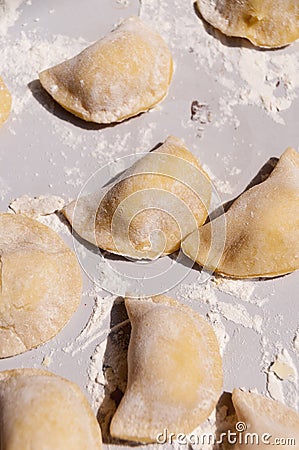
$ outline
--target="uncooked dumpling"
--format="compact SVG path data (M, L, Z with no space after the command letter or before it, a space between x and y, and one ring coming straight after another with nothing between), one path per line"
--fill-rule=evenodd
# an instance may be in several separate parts
M234 389L232 396L233 403L235 408L238 421L246 424L246 429L243 434L244 439L246 433L256 433L259 438L259 444L252 443L249 439L247 444L243 442L244 443L236 447L239 449L246 450L265 450L271 448L275 448L282 447L286 450L299 450L299 415L296 411L277 401L275 401L254 393L245 392L239 389ZM275 439L279 439L280 445L275 445ZM286 438L293 439L293 445L290 440L288 445Z
M197 4L200 11L205 20L225 34L229 36L237 36L247 38L255 45L262 47L282 47L294 41L299 38L299 0L197 0Z
M169 49L161 36L151 29L135 16L124 21L116 30L87 48L78 55L71 59L40 73L39 77L43 86L58 103L73 114L87 121L102 123L118 122L148 110L157 104L166 96L172 76L172 59Z
M169 137L162 146L142 158L120 176L114 183L94 194L80 198L69 205L64 209L64 213L76 232L86 240L105 250L138 259L146 258L153 259L165 254L172 253L179 248L181 239L206 221L211 194L211 187L210 180L200 166L197 159L188 150L180 139L173 137Z
M186 238L182 245L184 253L202 266L228 276L238 278L271 277L285 274L299 269L299 154L293 149L289 148L283 154L269 177L263 182L251 188L245 192L236 200L225 214L206 224Z
M0 217L0 267L1 271L0 284L0 358L16 355L39 345L47 341L57 334L68 321L77 308L81 297L81 275L79 266L75 256L56 233L40 223L25 216L2 213Z
M222 364L217 339L211 326L197 313L166 296L158 296L151 298L127 298L125 301L132 328L128 354L128 381L125 393L111 423L110 432L113 437L145 443L156 442L158 434L167 429L169 433L189 433L201 423L206 420L216 405L222 386Z
M45 371L34 369L20 369L0 372L0 401L1 405L0 416L0 434L1 450L101 450L102 446L101 439L101 432L96 419L85 397L77 385L65 379Z
M6 121L9 115L11 108L12 101L10 93L3 81L1 77L0 78L0 126Z

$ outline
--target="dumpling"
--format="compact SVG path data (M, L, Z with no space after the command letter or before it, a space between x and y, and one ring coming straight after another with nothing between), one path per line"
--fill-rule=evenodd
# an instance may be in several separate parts
M102 446L100 428L88 402L77 385L52 373L36 369L18 369L0 372L0 401L1 405L0 418L0 440L2 450L101 450Z
M272 400L260 395L253 393L245 392L239 389L234 389L232 396L233 403L235 408L238 421L246 424L246 429L243 434L245 440L245 433L256 433L260 441L257 444L248 440L248 443L242 442L236 448L246 450L265 450L269 448L282 447L286 450L299 450L299 415L296 411L277 401ZM275 439L279 439L280 444L275 445ZM287 439L293 439L288 443Z
M152 30L137 17L131 17L123 22L116 30L84 50L78 55L73 58L40 73L39 77L42 85L55 100L67 110L86 121L101 123L119 122L152 108L166 96L172 78L173 66L171 54L165 42L159 34Z
M299 38L299 0L197 0L197 4L200 12L206 21L225 34L229 36L237 36L249 39L254 45L262 47L282 47L294 41Z
M113 437L145 443L156 442L159 434L165 429L170 433L189 433L201 423L206 420L216 405L222 386L222 362L216 336L211 326L197 313L166 296L157 296L152 298L126 298L125 302L132 328L128 352L128 381L125 393L110 425L110 432Z
M289 273L299 268L299 154L293 149L289 148L282 155L273 171L265 181L249 189L237 198L225 214L206 224L186 238L181 246L185 254L202 266L210 270L236 278L273 277Z
M0 313L0 358L16 355L39 345L47 341L57 334L68 321L77 308L81 298L81 278L80 267L74 254L54 231L34 220L21 215L2 213L0 217Z
M9 91L3 81L1 77L0 78L0 126L6 121L9 115L11 108L12 101L10 92Z
M179 248L181 239L206 221L211 194L211 184L209 178L201 168L197 160L180 139L171 136L167 138L164 144L139 160L130 168L123 173L114 183L94 194L80 198L64 208L64 213L76 232L86 240L105 250L138 259L147 258L151 259L174 252Z

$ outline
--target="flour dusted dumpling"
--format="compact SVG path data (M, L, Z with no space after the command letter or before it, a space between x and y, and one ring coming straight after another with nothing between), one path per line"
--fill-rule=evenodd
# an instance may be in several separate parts
M0 434L1 450L101 450L102 446L100 428L88 402L77 385L52 373L35 369L18 369L0 372L0 401L1 405L0 416Z
M56 233L37 221L21 215L2 213L0 217L0 288L0 358L16 355L47 341L57 334L68 321L77 308L81 297L81 276L80 269L75 256Z
M200 166L197 160L180 139L173 137L168 137L164 144L157 149L143 157L121 175L114 183L94 194L80 198L69 205L64 209L64 213L76 232L86 240L105 250L138 259L146 258L153 259L165 254L172 253L179 248L181 240L206 220L211 194L211 182Z
M262 47L282 47L294 41L299 38L299 0L197 0L197 4L200 11L205 20L225 34L229 36L236 36L248 38L255 45Z
M231 277L240 278L271 277L285 274L299 269L299 154L293 149L289 148L282 155L273 171L265 181L251 188L245 192L236 200L225 214L206 224L186 238L182 245L184 253L199 264L209 269Z
M234 389L232 396L233 404L236 410L237 420L246 424L246 430L243 434L257 433L259 440L258 444L254 441L249 440L248 443L239 444L237 448L241 450L265 450L271 448L275 448L282 447L286 450L299 450L299 415L296 411L277 401L270 399L258 394L243 391L239 389ZM275 439L279 439L277 445L275 445Z
M10 92L9 91L3 81L1 77L0 78L0 127L7 119L9 115L11 108L12 101Z
M101 123L119 122L152 108L166 96L172 76L172 59L169 49L161 36L147 26L138 17L131 17L123 22L116 30L92 45L73 58L40 73L39 77L43 86L55 100L67 110L86 121Z
M189 433L201 423L206 420L216 405L222 386L222 363L216 336L211 326L197 313L166 296L157 296L150 298L126 298L125 302L132 328L128 352L128 381L125 393L111 423L110 432L113 437L145 443L156 442L158 434L166 428L168 433Z

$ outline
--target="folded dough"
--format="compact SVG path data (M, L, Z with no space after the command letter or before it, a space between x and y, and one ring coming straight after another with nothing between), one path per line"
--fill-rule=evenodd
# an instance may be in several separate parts
M148 110L157 104L166 96L172 76L173 67L171 54L165 42L159 34L152 30L137 17L131 17L123 22L116 30L87 48L78 55L71 59L40 73L39 77L42 85L59 104L75 115L87 121L102 123L118 122Z
M299 0L197 0L197 4L200 11L205 20L225 34L229 36L237 36L247 38L255 45L262 47L282 47L294 41L299 38Z
M52 373L35 369L19 369L0 372L0 440L2 450L101 450L102 446L100 429L96 419L85 397L77 385Z
M209 178L201 168L196 158L188 150L180 139L173 137L168 137L164 144L139 160L113 183L98 192L78 199L65 207L63 212L77 233L86 240L105 250L138 259L146 258L153 259L174 252L179 248L181 239L206 221L211 194L211 184Z
M189 433L201 423L206 420L216 405L222 386L222 364L217 339L211 326L198 313L166 296L157 296L152 298L126 298L125 303L132 326L128 355L128 381L125 393L111 423L110 432L113 437L146 443L156 441L160 433L167 429L168 433Z
M299 154L293 149L289 148L282 155L273 171L265 181L247 190L236 200L225 214L206 224L197 231L186 238L182 245L184 253L199 264L213 271L236 278L273 277L289 273L299 269ZM224 249L221 245L224 241Z
M9 91L3 81L1 77L0 78L0 126L6 121L9 115L11 108L12 101L10 92Z
M256 441L245 443L237 445L237 449L244 450L265 450L271 448L275 448L282 447L286 450L299 450L299 414L294 410L281 403L254 393L246 392L239 389L234 389L232 396L233 403L237 414L237 420L246 424L246 430L242 433L245 441L245 433L256 433L260 442L256 445ZM295 439L295 445L287 442L275 445L275 439L289 439Z
M2 213L0 219L0 358L9 357L25 351L44 343L57 334L68 321L77 308L81 297L81 276L80 269L74 254L54 231L34 220L24 216Z

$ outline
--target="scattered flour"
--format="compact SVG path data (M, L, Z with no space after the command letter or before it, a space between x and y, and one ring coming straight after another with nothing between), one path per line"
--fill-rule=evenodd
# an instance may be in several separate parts
M38 81L34 86L34 82L38 77L38 73L42 70L47 68L75 55L89 44L81 38L76 39L60 35L53 36L50 40L41 39L35 32L28 33L22 32L21 37L17 39L13 39L9 37L0 37L0 58L2 66L1 73L12 94L12 110L16 115L20 114L32 97L32 92L38 94L41 88ZM54 102L49 98L50 103L49 107L53 108ZM29 90L28 83L31 88Z
M205 164L201 165L206 173L207 173L215 187L217 192L224 194L229 194L229 195L233 194L233 189L228 180L224 181L216 177L209 167Z
M57 196L41 196L32 198L27 195L24 195L19 198L14 200L9 206L10 210L17 214L22 214L35 219L52 229L56 232L70 235L69 225L63 215L59 212L65 204L65 200Z
M13 201L9 206L16 214L23 214L29 217L35 218L39 216L43 216L52 214L57 211L61 210L65 204L65 201L61 198L57 196L42 196L31 198L27 195L24 195L19 198Z
M4 0L0 1L0 36L1 36L5 35L10 27L14 25L14 24L18 19L20 15L20 12L19 7L23 1L24 0Z
M193 2L183 3L178 0L174 0L170 9L168 0L141 0L140 16L162 32L171 46L184 52L189 48L197 62L198 67L203 70L218 84L224 87L219 101L222 117L213 124L217 126L223 126L228 120L232 120L239 124L234 115L234 108L238 105L252 105L262 108L276 123L285 124L280 112L287 110L298 96L299 88L299 60L297 56L298 42L281 50L271 51L265 51L254 48L249 42L226 37L219 32L205 25L194 11ZM241 46L233 44L242 42Z
M266 387L269 396L274 399L282 402L295 409L297 409L299 400L298 385L298 372L295 363L287 349L278 344L275 355L271 357L267 356L270 361L265 370L267 381Z

